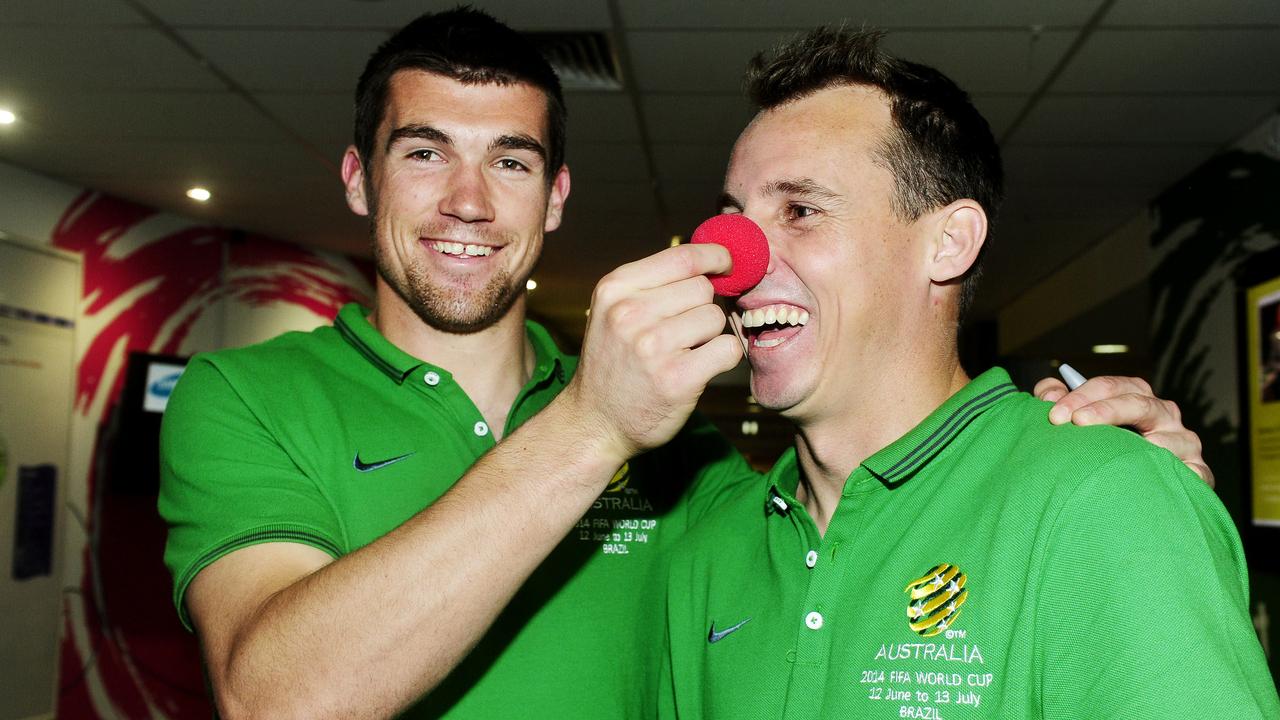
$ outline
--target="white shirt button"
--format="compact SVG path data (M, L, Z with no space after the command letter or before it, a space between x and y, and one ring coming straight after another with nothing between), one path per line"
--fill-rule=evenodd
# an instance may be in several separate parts
M434 371L429 371L425 373L423 380L428 386L435 386L439 384L440 380L440 375Z
M481 437L486 436L489 432L489 428L486 423L482 421L479 421L474 424L473 430L476 435Z
M807 614L805 618L805 623L807 627L813 630L817 630L821 629L824 623L824 617L818 612L814 611Z
M814 550L810 550L805 557L805 563L808 568L815 568L818 558L818 553Z

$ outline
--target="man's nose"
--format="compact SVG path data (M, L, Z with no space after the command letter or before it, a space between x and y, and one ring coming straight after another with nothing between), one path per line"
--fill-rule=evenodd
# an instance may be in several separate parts
M442 214L454 217L463 222L481 222L494 220L494 210L490 197L490 190L482 168L464 168L456 169L450 176L447 191L440 202L439 210Z

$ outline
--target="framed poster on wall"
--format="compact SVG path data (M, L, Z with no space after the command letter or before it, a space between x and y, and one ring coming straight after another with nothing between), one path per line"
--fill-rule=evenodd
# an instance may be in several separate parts
M1280 539L1280 247L1250 258L1240 274L1242 429L1246 497L1249 510L1249 533L1256 547L1276 547L1271 543Z

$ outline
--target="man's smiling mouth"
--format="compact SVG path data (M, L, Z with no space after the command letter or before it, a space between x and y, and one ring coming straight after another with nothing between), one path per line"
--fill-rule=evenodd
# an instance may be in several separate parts
M795 336L810 320L809 312L802 308L787 304L775 304L742 311L741 316L743 331L752 347L760 348L770 348L778 346Z
M426 243L432 249L443 254L454 257L480 257L489 256L501 249L492 246L446 241L432 240Z

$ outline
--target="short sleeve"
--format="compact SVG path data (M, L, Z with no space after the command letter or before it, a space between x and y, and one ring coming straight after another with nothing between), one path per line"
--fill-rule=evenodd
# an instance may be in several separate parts
M188 366L172 395L161 426L161 478L158 508L169 528L164 559L173 577L175 606L185 627L192 628L184 603L185 592L193 578L209 564L237 549L264 542L293 542L313 546L336 557L342 553L342 532L335 512L315 483L302 472L220 369L206 356L196 356Z
M1111 461L1084 480L1060 511L1045 555L1043 577L1036 606L1037 648L1044 716L1048 718L1278 717L1276 692L1249 615L1247 575L1239 540L1229 516L1212 491L1167 452L1132 452Z

